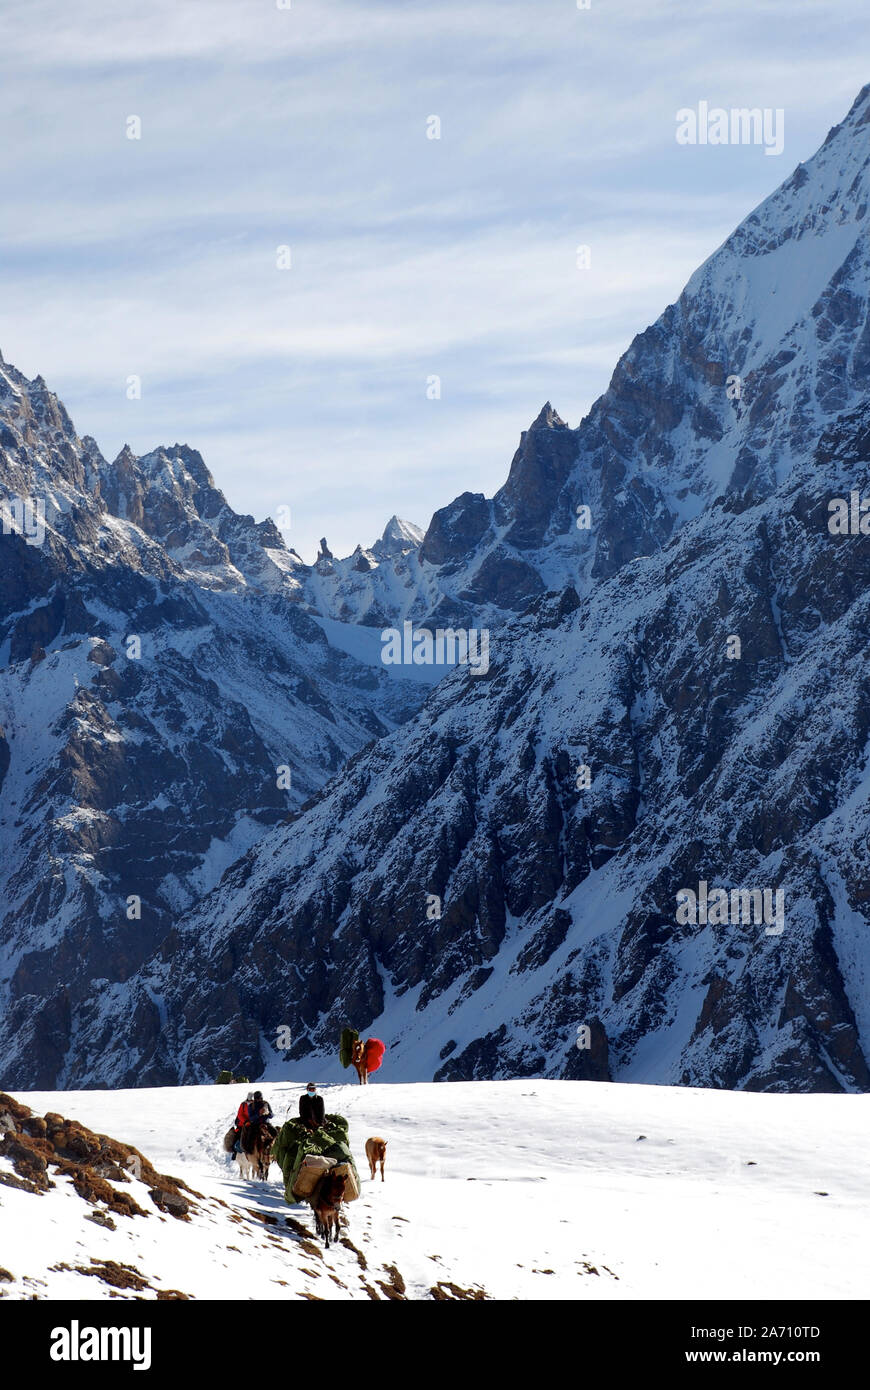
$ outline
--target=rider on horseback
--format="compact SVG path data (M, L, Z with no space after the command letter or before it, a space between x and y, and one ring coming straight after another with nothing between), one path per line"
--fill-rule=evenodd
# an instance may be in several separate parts
M238 1154L240 1150L242 1129L249 1122L250 1116L250 1107L254 1099L254 1092L249 1092L246 1099L240 1105L237 1114L234 1127L235 1132L234 1136L233 1153Z
M273 1138L277 1133L276 1128L267 1122L274 1116L271 1106L264 1098L260 1090L254 1092L252 1101L248 1104L248 1122L253 1124L258 1123L263 1123Z
M267 1121L274 1115L269 1103L264 1099L261 1091L248 1092L246 1100L242 1102L237 1113L235 1124L235 1134L233 1151L236 1155L240 1151L242 1131L247 1124L263 1123L273 1138L278 1131Z
M299 1099L299 1115L302 1122L308 1129L315 1130L323 1124L325 1107L323 1098L317 1094L317 1089L315 1083L309 1083L305 1091Z

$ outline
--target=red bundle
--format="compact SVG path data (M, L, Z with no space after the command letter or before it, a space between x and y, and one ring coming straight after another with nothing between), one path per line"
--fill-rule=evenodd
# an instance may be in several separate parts
M381 1040L374 1038L368 1038L365 1044L365 1058L367 1071L370 1075L380 1067L386 1049L384 1044Z

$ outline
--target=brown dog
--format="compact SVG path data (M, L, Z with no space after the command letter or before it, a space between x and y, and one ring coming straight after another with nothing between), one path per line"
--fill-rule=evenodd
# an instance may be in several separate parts
M366 1141L365 1148L366 1156L369 1163L372 1181L376 1178L376 1167L380 1164L381 1178L384 1182L384 1166L386 1154L387 1141L377 1137L371 1137Z

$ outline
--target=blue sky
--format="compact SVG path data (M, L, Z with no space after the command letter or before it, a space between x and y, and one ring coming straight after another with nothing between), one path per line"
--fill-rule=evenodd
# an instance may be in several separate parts
M275 0L29 0L4 12L0 61L0 164L5 192L0 220L0 349L27 375L42 374L111 459L126 441L138 452L178 440L198 448L233 506L261 518L291 507L290 544L311 560L321 534L340 553L373 541L393 511L425 527L433 511L465 489L492 493L503 481L519 436L547 398L574 425L606 386L617 358L747 212L817 148L870 76L862 62L870 29L866 0L593 0L585 11L572 0L295 0L280 10ZM770 158L759 146L686 147L675 142L676 111L704 100L714 105L784 108L785 152ZM142 399L127 400L127 377L141 376ZM291 247L291 269L276 267L277 247ZM578 270L576 249L591 247L591 269ZM126 138L130 115L141 118L141 140ZM441 378L441 399L427 399L427 378ZM431 115L441 118L441 140L426 139Z

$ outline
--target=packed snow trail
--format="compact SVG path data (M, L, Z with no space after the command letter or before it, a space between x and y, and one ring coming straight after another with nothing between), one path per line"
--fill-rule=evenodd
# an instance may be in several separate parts
M363 1180L361 1198L347 1209L346 1245L322 1249L308 1207L287 1208L275 1165L268 1184L244 1183L226 1163L220 1142L248 1086L16 1094L38 1114L52 1109L138 1148L163 1172L179 1177L209 1200L189 1222L116 1218L117 1231L103 1230L84 1218L90 1209L57 1177L57 1189L40 1198L0 1186L0 1265L16 1276L5 1296L103 1298L110 1292L101 1280L50 1267L96 1258L130 1263L156 1283L204 1299L429 1297L439 1283L501 1299L718 1298L861 1298L870 1294L870 1224L867 1214L866 1138L870 1096L794 1096L539 1080L477 1083L323 1086L326 1109L347 1115L353 1151ZM305 1079L262 1086L279 1122L296 1110ZM369 1181L364 1140L374 1133L388 1139L386 1181Z

